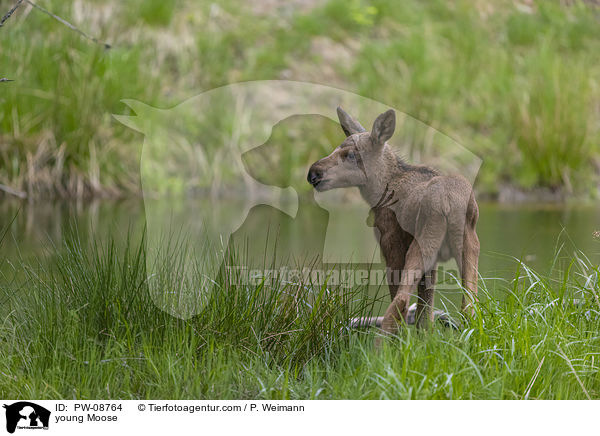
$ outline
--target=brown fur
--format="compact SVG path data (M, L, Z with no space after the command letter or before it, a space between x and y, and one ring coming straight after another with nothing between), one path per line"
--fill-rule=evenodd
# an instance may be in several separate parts
M406 322L410 295L418 289L418 302L415 316L417 327L426 327L433 319L434 289L438 261L456 260L466 294L463 298L462 311L472 313L473 302L477 300L477 271L479 252L479 242L476 232L478 209L470 183L461 175L445 176L430 167L409 165L395 155L386 142L393 134L395 127L395 114L391 109L377 117L369 133L360 124L338 107L338 115L342 127L347 136L346 140L328 156L314 163L308 173L308 181L319 191L343 187L358 186L362 196L372 208L373 222L387 267L389 288L392 301L382 320L382 329L390 334L397 331L399 322Z

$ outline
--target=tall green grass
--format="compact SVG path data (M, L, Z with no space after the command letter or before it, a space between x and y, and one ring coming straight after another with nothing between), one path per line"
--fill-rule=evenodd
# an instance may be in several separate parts
M470 2L406 2L401 6L384 1L373 1L378 13L372 31L375 36L362 36L362 48L348 77L357 83L362 94L384 100L452 136L481 156L484 161L479 180L481 191L496 192L502 183L508 182L526 189L537 186L587 192L590 181L596 177L592 162L599 154L597 112L599 69L597 63L591 62L588 54L600 48L600 39L593 29L598 27L597 9L578 1L566 6L557 2L538 2L529 10L516 9L511 2L496 2L476 7Z
M125 97L165 108L212 88L241 80L286 79L325 82L379 100L404 111L454 137L485 160L479 179L479 190L493 195L506 183L525 189L542 186L596 197L597 166L600 132L598 117L600 69L593 55L600 50L598 8L590 2L537 2L529 7L502 0L490 3L369 0L325 0L307 8L289 8L283 15L266 6L233 0L207 4L186 0L115 2L84 2L76 9L71 3L47 0L44 6L112 45L110 51L95 45L39 11L22 8L2 27L3 49L0 53L1 74L16 81L0 84L0 183L31 195L123 195L139 192L139 148L141 138L114 121L109 114L129 112L119 101ZM0 7L7 10L11 2L3 0Z
M151 297L158 285L158 296L180 291L182 286L205 283L201 267L188 269L187 283L182 284L182 271L187 260L175 253L185 251L185 247L178 245L161 254L155 261L170 268L160 268L149 277L146 272L147 261L144 241L129 241L119 249L114 242L84 246L79 238L74 237L45 265L23 265L24 278L21 285L8 286L2 283L3 318L1 355L6 358L2 371L6 376L0 390L4 397L19 391L26 395L95 397L99 386L108 390L101 395L124 397L143 397L158 394L154 389L146 390L151 384L160 387L163 396L196 396L198 387L210 388L210 376L223 381L221 371L242 371L245 363L257 359L271 371L298 375L310 360L333 353L340 353L348 338L344 338L344 329L349 319L365 311L366 301L357 297L363 290L347 290L278 281L272 283L246 284L221 274L212 288L205 293L198 315L189 320L178 319L160 310ZM188 386L180 385L174 372L168 377L172 380L164 385L165 371L180 370L178 362L184 362L196 381ZM61 386L48 384L50 376L62 379ZM210 366L221 361L220 368Z
M235 285L220 275L196 317L185 320L177 319L158 309L150 297L152 277L148 277L144 240L132 239L121 248L111 241L86 247L75 237L54 250L54 261L38 265L26 264L16 267L22 276L13 282L1 281L0 354L0 395L4 397L57 398L137 398L288 399L332 398L373 399L383 398L446 399L572 399L599 398L600 392L598 356L600 352L600 297L599 270L580 253L569 264L545 277L516 261L514 283L506 285L504 299L485 298L485 288L474 319L462 319L463 329L456 331L437 326L427 333L406 327L397 337L385 339L382 350L374 350L376 332L351 331L346 328L349 317L369 314L375 306L361 289L348 290L283 282ZM181 283L174 267L161 279L175 288Z

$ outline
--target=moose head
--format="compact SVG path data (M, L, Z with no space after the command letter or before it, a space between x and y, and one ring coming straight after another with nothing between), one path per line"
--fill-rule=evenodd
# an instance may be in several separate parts
M394 133L396 121L395 112L391 109L379 115L374 122L370 133L363 126L340 107L336 110L342 128L347 138L329 155L319 160L312 165L308 173L307 180L318 191L324 191L336 188L358 186L365 186L371 178L376 178L379 171L385 165L384 150L387 141Z

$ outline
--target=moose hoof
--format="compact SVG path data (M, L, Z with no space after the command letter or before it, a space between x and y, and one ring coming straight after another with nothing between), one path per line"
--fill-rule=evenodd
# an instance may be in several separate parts
M416 314L417 305L418 304L414 303L410 305L408 309L406 321L408 325L413 325L415 324Z

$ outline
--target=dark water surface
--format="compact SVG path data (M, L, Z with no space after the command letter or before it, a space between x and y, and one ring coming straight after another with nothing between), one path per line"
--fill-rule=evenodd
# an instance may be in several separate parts
M515 277L516 257L543 275L548 272L556 256L557 248L564 244L558 260L565 265L577 249L594 264L600 263L600 239L594 237L594 232L600 230L600 205L593 204L570 206L559 205L541 206L504 205L481 202L478 229L481 246L479 270L491 295L500 295L507 282ZM123 242L132 233L139 236L146 222L145 209L152 209L153 216L180 214L193 221L194 215L190 208L191 200L184 200L180 209L157 201L147 203L145 208L142 200L120 202L70 203L23 203L7 201L0 204L0 229L10 226L1 247L0 258L4 260L1 270L9 271L21 262L46 262L70 233L77 232L83 240L107 241L110 237ZM248 234L256 238L252 248L257 253L264 252L264 236L268 229L278 228L278 237L289 253L308 256L323 249L325 232L329 232L327 237L338 238L343 249L360 251L364 245L372 251L375 238L371 229L365 225L364 214L327 230L327 221L336 216L351 217L364 211L358 212L340 207L340 211L325 211L309 200L309 204L301 202L294 219L273 207L261 205L252 208L242 225ZM211 202L203 203L203 208L216 206ZM452 271L453 262L445 266ZM450 290L449 295L456 293Z

